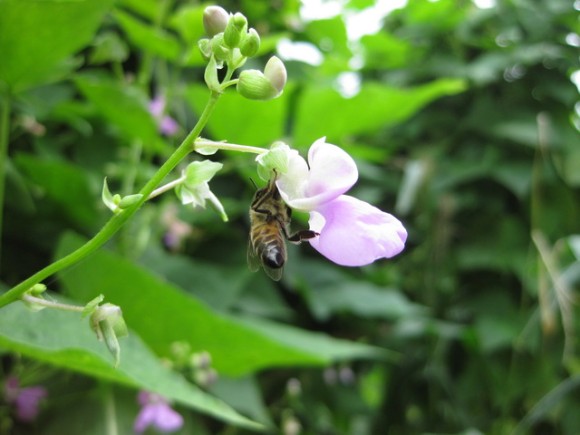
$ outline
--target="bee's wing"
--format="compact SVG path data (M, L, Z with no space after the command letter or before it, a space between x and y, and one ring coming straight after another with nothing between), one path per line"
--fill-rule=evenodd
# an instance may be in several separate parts
M251 238L250 237L248 241L247 256L247 261L249 269L253 272L255 272L259 269L261 265L261 261L255 250L251 240Z
M278 268L272 268L266 265L262 265L266 273L271 279L275 281L279 281L281 279L283 272L284 267Z

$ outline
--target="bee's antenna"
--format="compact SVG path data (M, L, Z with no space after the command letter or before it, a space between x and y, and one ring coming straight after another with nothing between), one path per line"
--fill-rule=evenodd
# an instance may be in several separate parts
M251 177L249 178L251 182L257 191L258 187L252 178Z

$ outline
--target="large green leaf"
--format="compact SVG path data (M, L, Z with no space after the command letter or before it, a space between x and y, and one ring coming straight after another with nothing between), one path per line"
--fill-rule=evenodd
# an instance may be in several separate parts
M211 133L212 137L217 140L227 140L228 142L252 145L267 145L283 136L286 119L286 108L290 91L288 87L279 98L269 101L256 101L245 99L232 89L222 95L213 115L209 121L207 128ZM206 86L198 85L191 85L186 92L186 98L196 113L201 114L209 96L209 92Z
M78 87L88 100L93 103L99 114L115 126L128 141L139 139L143 141L144 146L155 149L162 149L164 144L159 135L157 126L152 116L147 109L148 102L146 94L135 86L116 82L104 76L86 74L76 78L76 83Z
M239 376L268 367L298 365L325 365L337 360L360 358L381 358L387 356L384 350L357 343L340 340L265 321L242 320L213 312L207 306L175 287L159 279L144 269L110 252L99 251L86 260L61 274L62 281L69 294L78 300L88 301L101 293L112 303L121 306L128 325L159 355L169 355L171 344L177 341L189 342L194 350L206 350L211 353L216 370L224 375ZM57 255L61 256L83 243L77 236L68 235L63 238L57 250ZM199 279L199 285L203 287L203 280Z
M307 87L300 95L298 104L296 124L293 135L295 144L300 145L308 144L321 137L325 136L331 141L340 142L345 136L362 133L371 133L381 128L404 120L432 101L442 96L455 94L461 92L465 89L465 84L462 80L450 79L440 79L427 84L412 88L400 89L376 83L364 84L357 95L351 98L347 98L331 87L325 87L320 85Z
M260 426L240 415L222 401L204 392L164 366L141 341L135 333L121 339L122 353L120 365L115 369L110 355L103 344L97 341L86 320L82 320L79 314L48 309L38 312L33 312L20 303L14 303L2 309L0 320L0 345L4 348L31 358L98 378L128 386L154 392L215 417L239 425L256 428Z
M111 0L57 1L40 1L11 0L0 2L0 51L2 58L0 65L0 88L5 86L15 90L21 90L27 87L48 81L52 76L53 70L69 57L89 43L112 2Z
M162 29L146 24L127 13L117 9L114 15L127 35L130 41L141 49L169 60L177 60L180 54L182 49L179 43L174 36Z
M52 201L59 208L63 215L79 226L89 228L96 223L95 198L98 192L91 188L90 180L86 173L79 168L67 162L48 159L22 153L14 156L14 163L27 177L34 184L41 187L42 195Z

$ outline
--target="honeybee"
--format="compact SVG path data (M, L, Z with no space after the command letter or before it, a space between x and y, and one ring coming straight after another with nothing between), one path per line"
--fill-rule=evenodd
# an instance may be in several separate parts
M251 227L247 255L248 264L251 271L257 271L261 265L269 277L275 281L280 280L287 257L285 240L298 244L305 240L313 238L320 234L310 230L301 230L289 236L289 227L291 219L291 210L282 199L275 183L277 178L276 171L270 180L267 187L257 190L250 207L250 221Z

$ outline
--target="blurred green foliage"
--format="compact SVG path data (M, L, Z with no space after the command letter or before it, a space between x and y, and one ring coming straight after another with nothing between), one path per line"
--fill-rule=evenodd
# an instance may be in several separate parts
M350 41L347 18L375 6L375 1L345 0L341 13L330 18L302 20L299 0L221 2L228 11L241 11L262 36L261 57L245 66L259 69L281 40L309 43L321 53L320 63L286 60L290 80L281 98L267 102L247 101L232 91L223 96L203 135L212 139L264 147L281 138L302 151L322 135L355 156L361 177L353 193L402 219L410 234L406 249L399 257L359 269L340 268L319 257L309 246L289 247L289 262L280 285L247 270L245 262L249 206L257 177L252 157L224 152L211 157L225 165L211 183L231 219L225 224L214 211L182 207L171 193L148 203L104 249L45 283L56 296L84 304L100 293L123 308L131 336L121 340L122 356L119 370L77 313L28 312L19 302L0 310L0 342L4 375L17 372L49 388L49 397L32 433L107 433L102 415L112 404L120 433L130 433L137 410L136 389L154 390L172 400L186 421L181 433L252 433L260 425L289 435L298 423L303 434L576 434L580 425L580 361L576 344L579 327L575 297L580 281L580 144L577 87L570 78L580 70L578 3L570 0L497 0L484 9L467 0L411 0L385 17L379 30ZM11 287L92 237L110 216L99 197L104 176L113 191L126 195L138 191L194 124L208 98L197 41L203 34L201 19L205 3L144 0L26 1L0 1L0 94L3 136L10 138L2 175L5 180L0 275L3 288ZM199 387L167 366L177 343L211 354L220 380L209 387ZM162 136L147 104L157 95L166 96L167 112L181 124L177 137ZM0 433L30 433L31 426L13 421L8 406L0 406ZM354 79L359 89L343 92L346 78ZM293 225L305 226L305 217L297 215Z

